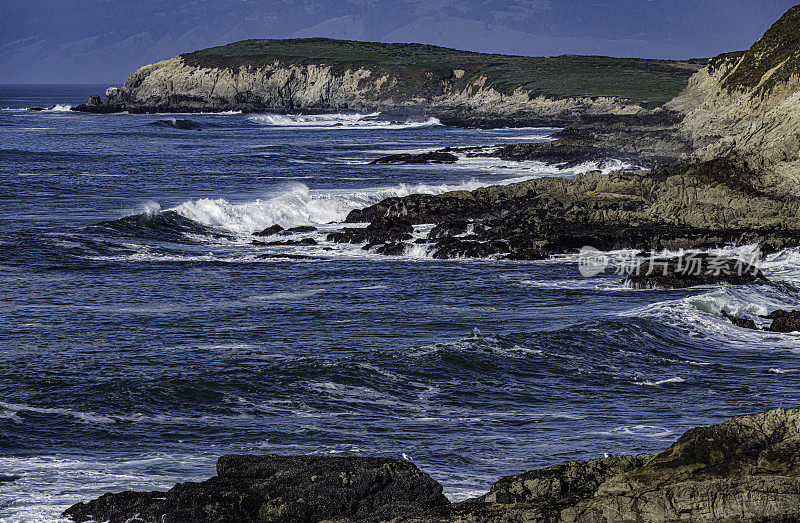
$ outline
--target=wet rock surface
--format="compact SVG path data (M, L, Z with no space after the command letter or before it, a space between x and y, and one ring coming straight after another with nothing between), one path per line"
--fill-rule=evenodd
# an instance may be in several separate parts
M370 164L380 165L387 164L448 164L455 163L459 158L451 153L435 151L418 154L406 154L408 153L390 155L373 160Z
M442 494L442 486L409 462L394 459L316 456L223 456L217 463L217 476L201 483L181 483L166 492L126 492L105 495L87 503L78 503L65 511L64 516L76 521L124 522L133 517L145 522L265 522L292 521L519 522L700 521L794 521L800 518L800 411L779 409L760 414L737 417L720 424L690 429L665 451L659 453L611 456L593 460L556 465L499 479L484 496L451 505Z
M626 248L658 252L666 250L711 249L733 244L759 243L766 254L800 244L800 198L775 198L744 184L747 176L737 164L720 161L713 165L681 163L646 171L619 171L608 174L586 173L572 179L542 178L505 186L495 186L435 195L420 194L388 199L367 208L352 211L345 220L352 223L375 222L375 232L385 229L385 220L398 219L411 225L434 225L427 238L431 250L440 243L437 257L504 257L520 260L535 260L558 254L573 253L587 245L604 251ZM346 229L329 237L335 240L352 242L385 241L381 236L371 240L366 232ZM465 241L483 242L491 247L447 248ZM407 236L387 235L393 241L409 241L411 229L406 225Z
M765 319L772 320L770 324L762 329L765 331L780 333L785 333L800 332L800 311L796 310L789 311L783 310L777 310L761 318ZM760 330L753 319L732 316L723 310L722 315L738 327L754 330Z
M689 254L682 256L667 258L652 258L639 265L625 280L626 286L639 289L677 289L705 285L715 285L720 284L741 285L761 279L767 280L758 268L740 259L732 258L710 254Z
M337 243L365 243L369 246L378 244L402 242L412 238L411 234L414 229L412 223L401 217L378 217L372 221L366 228L346 228L339 232L332 233L327 236L328 241L333 241Z
M295 240L291 239L287 240L279 240L267 242L259 241L255 240L251 242L252 245L261 246L287 246L310 245L317 245L318 243L315 239L311 238L301 238L303 239Z
M766 330L773 332L782 332L780 333L796 332L800 331L800 311L796 310L791 311L777 310L766 317L773 320L770 326Z
M274 235L282 232L284 229L283 227L277 224L268 227L260 231L252 233L255 236L260 237L264 237Z

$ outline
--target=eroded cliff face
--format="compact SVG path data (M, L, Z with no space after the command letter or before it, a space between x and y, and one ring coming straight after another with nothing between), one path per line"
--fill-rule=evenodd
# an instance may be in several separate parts
M384 111L394 113L420 113L467 122L494 119L500 124L509 120L524 123L547 123L551 125L571 122L586 114L636 114L644 110L638 103L612 97L584 97L552 99L517 88L509 93L502 92L488 84L486 76L476 75L469 77L460 69L451 70L449 78L438 78L430 73L420 73L421 87L410 93L403 77L366 68L345 69L337 72L330 66L314 64L294 65L277 61L263 67L245 66L234 68L207 68L190 65L181 55L174 58L142 67L129 77L121 88L108 88L104 103L97 99L83 106L84 110L106 112L126 110L131 112L248 111Z
M695 74L682 94L665 107L686 114L679 131L696 149L689 159L703 162L720 158L735 160L742 168L758 175L751 180L754 188L777 194L800 194L800 62L800 5L789 11L757 42L746 53L734 53L718 57L706 68Z

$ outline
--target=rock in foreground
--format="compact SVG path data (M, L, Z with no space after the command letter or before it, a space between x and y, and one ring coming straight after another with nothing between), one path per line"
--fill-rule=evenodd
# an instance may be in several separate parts
M221 457L217 464L218 476L200 483L181 483L166 492L124 492L117 494L106 494L95 500L70 507L63 515L77 521L95 521L124 522L137 515L136 521L155 522L268 522L339 520L389 520L449 504L440 485L410 462L386 458L267 455L263 456L229 455Z
M690 430L663 453L620 456L554 466L504 478L493 485L489 493L477 499L433 510L413 521L528 522L581 522L592 523L626 521L646 522L683 521L797 521L800 516L800 411L779 409L762 414L738 417L720 424Z
M218 476L203 483L180 483L167 492L127 492L105 495L92 501L71 506L63 515L77 521L100 521L121 522L138 515L138 522L219 522L334 521L497 522L600 522L623 521L652 522L685 520L698 521L797 521L800 516L800 410L778 409L758 415L737 417L720 424L689 430L663 453L617 456L553 466L499 479L485 496L451 505L442 494L442 487L411 463L392 459L313 456L222 456L217 465Z

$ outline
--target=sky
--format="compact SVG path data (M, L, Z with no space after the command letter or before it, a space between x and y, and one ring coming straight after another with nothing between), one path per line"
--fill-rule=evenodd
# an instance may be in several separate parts
M679 59L714 56L720 53L748 48L765 30L798 0L0 0L0 83L88 83L119 84L138 67L186 52L249 38L292 38L320 36L358 40L393 42L419 42L477 51L536 56L567 54L590 54Z

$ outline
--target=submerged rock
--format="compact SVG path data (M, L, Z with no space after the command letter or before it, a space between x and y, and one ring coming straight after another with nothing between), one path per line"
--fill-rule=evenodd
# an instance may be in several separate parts
M317 245L318 243L315 239L311 238L304 238L297 240L282 240L267 242L259 241L255 240L251 242L252 245L261 246L287 246L310 245Z
M625 280L625 284L630 287L640 289L678 289L703 285L711 285L724 283L734 285L740 285L753 282L758 279L767 280L758 268L741 260L703 253L705 254L689 254L682 256L670 258L654 258L646 261L637 267Z
M379 158L370 162L370 164L432 164L455 163L459 158L451 153L435 151L420 154L395 154Z
M202 126L200 123L187 119L180 119L175 118L169 119L158 120L150 123L147 125L158 127L164 127L173 128L181 130L202 130Z
M217 461L217 476L201 483L179 483L167 492L126 492L105 495L87 503L78 503L65 511L63 515L77 522L92 521L124 522L134 517L143 522L267 522L340 520L345 521L385 521L449 504L440 485L410 462L396 459L354 457L253 455L226 455Z
M777 310L765 316L761 317L773 320L771 324L763 329L765 331L783 333L800 332L800 311L795 310L791 311ZM756 323L751 319L730 316L726 311L722 311L723 316L731 321L736 326L753 330L758 330Z
M758 328L754 321L751 319L732 316L726 311L722 310L722 316L727 319L733 324L738 327L754 330L758 330Z

